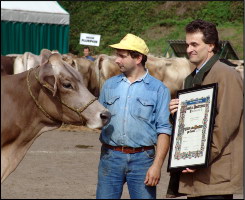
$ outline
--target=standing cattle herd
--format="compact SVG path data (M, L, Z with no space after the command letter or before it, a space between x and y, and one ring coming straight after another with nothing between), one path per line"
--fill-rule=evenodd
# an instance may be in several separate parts
M69 53L67 54L61 54L63 60L77 70L83 77L83 81L88 90L97 97L99 96L99 92L106 79L119 74L120 72L119 68L115 62L115 56L111 56L104 54L98 55L95 61L93 62L82 57ZM176 57L172 58L158 57L151 55L149 55L146 63L146 67L151 75L162 81L170 90L172 98L176 95L176 91L182 88L183 81L187 75L191 73L194 69L194 65L193 65L185 58L180 58ZM17 74L23 72L39 65L41 60L41 55L35 55L29 52L25 52L24 54L10 54L5 56L1 56L1 76L6 75ZM243 80L244 60L232 60L228 59L226 63L231 65L236 71L238 71ZM55 53L58 51L53 51L50 53Z
M63 60L77 70L83 77L83 81L85 85L92 94L98 97L101 88L106 79L119 74L120 72L118 65L115 62L115 56L111 56L104 54L98 55L95 61L93 62L82 57L69 53L67 54L61 54ZM194 65L193 65L185 58L172 57L174 58L157 57L150 54L146 63L146 67L151 75L162 81L170 90L172 98L176 95L176 91L182 88L183 81L187 75L191 73L194 69ZM6 75L17 74L23 72L39 65L41 60L41 55L35 55L29 52L25 52L24 54L10 54L5 56L1 56L1 76ZM228 59L226 63L231 65L236 71L238 71L243 80L244 60L232 60ZM54 53L58 51L53 51L50 53Z
M110 113L96 100L105 81L109 78L120 73L119 67L115 62L116 57L103 54L97 56L94 62L77 56L70 53L61 55L56 51L50 51L44 48L39 55L35 55L29 52L22 54L10 54L6 56L1 56L1 127L1 183L17 167L36 138L44 132L60 127L64 123L80 125L85 125L91 128L100 128L110 120ZM185 77L194 70L194 66L185 58L161 58L149 55L146 63L146 67L151 75L162 81L169 89L171 93L171 97L174 98L178 89L181 90ZM232 63L234 70L239 71L243 80L244 61L228 60Z

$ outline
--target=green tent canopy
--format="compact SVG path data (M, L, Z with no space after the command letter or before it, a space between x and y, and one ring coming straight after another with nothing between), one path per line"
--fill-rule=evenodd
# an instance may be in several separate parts
M1 55L12 54L22 54L25 52L31 52L39 56L41 50L44 48L51 50L57 50L61 53L68 53L69 48L68 44L69 38L69 23L70 17L69 13L62 8L56 1L1 1Z

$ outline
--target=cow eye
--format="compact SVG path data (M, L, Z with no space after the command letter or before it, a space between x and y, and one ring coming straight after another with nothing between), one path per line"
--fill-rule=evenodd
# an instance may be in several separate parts
M72 83L66 82L61 84L63 85L62 86L67 89L73 89L72 85L70 84Z

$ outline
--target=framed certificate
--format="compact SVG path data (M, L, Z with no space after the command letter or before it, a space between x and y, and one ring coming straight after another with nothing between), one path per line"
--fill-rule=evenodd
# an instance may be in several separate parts
M210 147L214 123L214 119L216 110L216 100L217 96L218 84L214 83L189 89L179 90L177 93L177 97L179 100L178 110L175 116L175 120L173 129L173 133L171 137L171 145L169 154L168 165L167 171L180 171L186 168L195 169L205 167L207 167L210 154Z

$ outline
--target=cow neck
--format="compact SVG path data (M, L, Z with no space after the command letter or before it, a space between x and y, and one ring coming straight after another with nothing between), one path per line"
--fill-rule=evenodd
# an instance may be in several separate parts
M62 121L57 119L53 117L49 114L48 113L38 101L36 97L34 95L32 91L32 85L33 85L35 84L31 84L30 79L30 75L33 70L33 69L37 69L37 67L35 68L30 68L32 69L28 70L27 79L26 77L27 83L27 85L29 93L33 100L37 106L46 117L50 119L50 120L55 122L61 125L62 123ZM32 80L36 80L34 79L36 78L32 79ZM41 88L40 89L41 91Z

